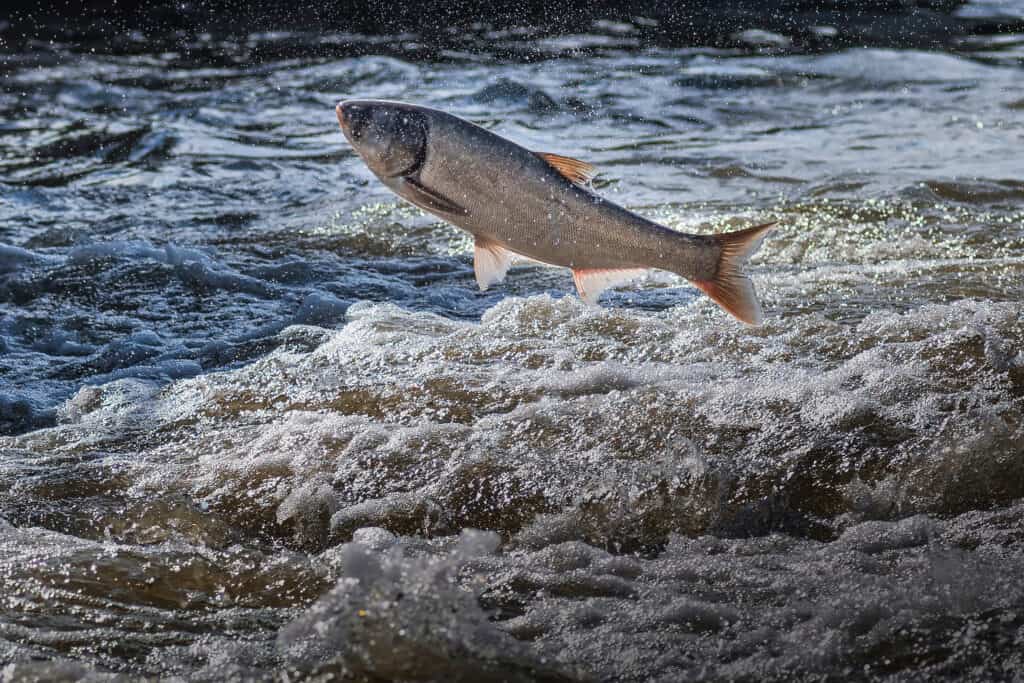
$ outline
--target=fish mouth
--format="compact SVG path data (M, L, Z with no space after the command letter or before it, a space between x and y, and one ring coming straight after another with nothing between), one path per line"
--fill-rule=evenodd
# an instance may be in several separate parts
M347 114L345 108L346 102L342 101L336 105L336 115L340 126L343 131L345 131L348 123L347 118Z
M341 101L336 106L335 110L341 132L347 141L354 147L356 146L356 135L353 127L354 117L354 108L350 101Z

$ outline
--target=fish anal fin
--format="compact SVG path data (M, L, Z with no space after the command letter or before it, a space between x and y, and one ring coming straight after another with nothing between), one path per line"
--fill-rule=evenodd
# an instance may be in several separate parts
M418 205L429 210L455 215L468 215L467 210L450 199L424 186L417 178L406 177L402 179L404 188L409 195L411 200Z
M573 269L573 278L580 298L589 304L595 304L601 294L607 289L624 284L643 275L647 269L643 268L626 268L622 269Z
M580 184L587 184L597 175L596 167L586 162L566 156L551 153L535 152L534 154L546 162L563 176L572 182Z
M474 269L477 282L481 291L485 291L492 285L503 281L508 270L515 257L515 253L495 241L477 236L475 240L474 255Z
M691 280L691 282L729 313L744 323L751 325L760 325L763 321L763 313L752 282L744 272L743 267L749 256L757 250L765 237L774 227L774 222L733 232L717 234L712 236L721 249L716 275L710 280Z

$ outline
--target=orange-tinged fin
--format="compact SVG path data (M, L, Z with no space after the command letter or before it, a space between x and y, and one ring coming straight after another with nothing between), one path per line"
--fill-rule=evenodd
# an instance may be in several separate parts
M647 270L639 267L629 269L573 269L573 278L580 298L590 304L595 304L602 292L609 288L623 284L644 274Z
M504 278L515 256L514 252L495 242L479 236L475 238L474 259L475 276L481 291L485 291L493 284L501 282Z
M769 223L737 231L713 235L721 250L716 275L710 280L695 280L691 282L728 312L741 321L750 325L760 325L763 320L763 313L752 282L743 271L743 267L747 260L760 246L765 237L774 227L776 223Z
M569 157L551 153L535 152L534 154L546 162L563 176L572 182L580 184L587 184L596 176L597 170L595 166L583 161Z

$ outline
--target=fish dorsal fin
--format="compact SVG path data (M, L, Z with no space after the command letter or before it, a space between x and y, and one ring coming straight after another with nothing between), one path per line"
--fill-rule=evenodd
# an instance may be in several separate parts
M514 253L498 243L478 236L475 238L474 259L474 266L475 274L480 290L484 291L492 285L502 281L515 257Z
M597 168L589 163L569 157L551 153L535 152L534 154L546 162L563 176L572 182L580 184L587 184L597 175Z
M574 282L581 299L590 304L596 304L598 298L602 292L609 288L615 287L630 281L644 274L647 269L643 268L630 268L626 269L572 269Z

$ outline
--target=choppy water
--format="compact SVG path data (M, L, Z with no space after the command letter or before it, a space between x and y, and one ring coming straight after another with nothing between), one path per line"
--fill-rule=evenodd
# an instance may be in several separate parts
M0 679L172 675L209 679L346 675L355 680L630 680L936 677L1013 680L1024 662L1024 35L970 38L948 52L857 49L815 54L640 47L618 24L602 32L536 41L509 34L482 35L473 51L427 52L410 37L264 35L225 45L201 38L176 50L94 53L56 44L4 56L0 79L0 441ZM762 328L741 327L672 275L656 274L589 307L576 300L568 272L531 265L514 268L506 284L478 294L464 235L397 201L355 159L335 126L333 103L346 96L400 98L446 108L536 149L576 155L599 165L601 193L676 228L704 232L773 219L781 226L752 264L769 320Z

